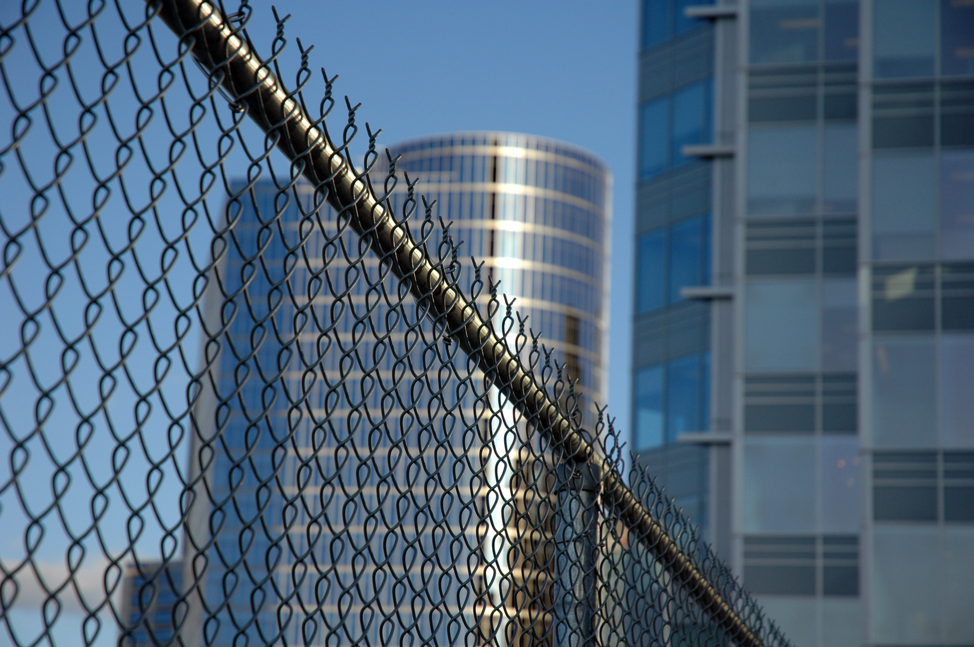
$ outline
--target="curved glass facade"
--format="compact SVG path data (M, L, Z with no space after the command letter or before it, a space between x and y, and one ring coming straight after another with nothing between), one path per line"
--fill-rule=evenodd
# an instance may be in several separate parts
M585 407L584 418L588 425L595 421L594 404L604 402L604 352L606 331L611 180L606 165L590 153L564 143L528 135L508 133L453 133L406 142L389 148L393 157L400 156L396 169L419 181L416 192L436 201L431 216L453 222L451 233L455 241L463 241L460 255L485 261L484 271L501 281L500 293L517 299L516 307L534 331L542 332L541 341L553 351L552 358L565 363L569 375L578 380Z
M405 361L428 367L430 350L444 347L413 302L394 313L375 293L377 284L394 294L397 289L373 255L350 232L341 233L330 207L315 208L313 190L303 182L282 191L271 181L233 183L226 211L229 250L220 270L224 296L208 294L208 326L219 326L220 311L228 318L218 359L217 402L209 392L196 409L197 420L216 420L219 428L204 430L193 452L194 469L203 473L211 511L188 531L200 553L187 560L187 580L208 561L201 634L208 645L264 644L282 639L299 644L306 617L325 622L312 644L326 644L325 625L349 629L349 639L387 645L400 640L366 617L410 606L403 587L381 586L373 594L350 593L362 576L353 573L355 554L387 552L386 539L368 530L371 515L430 515L411 541L438 560L467 565L465 573L437 590L428 603L471 620L478 604L489 607L485 629L517 644L522 628L533 624L536 635L549 635L550 618L509 598L496 582L517 575L550 589L549 565L528 564L509 549L522 542L507 516L526 498L513 477L530 454L498 445L526 432L513 416L504 419L507 428L481 429L484 399L504 410L500 396L440 372L438 387L421 375L406 388L395 377ZM414 237L430 231L427 248L442 252L440 219L455 222L449 230L462 258L483 260L483 277L501 281L499 295L517 298L516 306L570 378L578 380L583 424L593 424L603 397L610 178L604 163L579 148L537 137L500 133L460 133L407 142L393 148L400 186L390 199L399 215L406 203L404 172L414 184L419 206L408 221ZM427 486L400 460L403 446L425 461L438 451L438 469L461 481L447 494ZM483 509L488 488L507 502L491 513L488 533L504 540L486 543L493 554L478 556L485 528L461 523L460 515ZM455 644L459 629L418 614L413 637L435 644ZM398 550L375 578L401 577L419 591L423 577ZM343 444L373 447L373 468L365 475L341 459ZM405 487L419 512L403 512L393 498L381 497L382 483ZM433 534L437 523L469 528L451 543ZM363 316L390 330L382 340L362 335ZM320 499L321 480L339 475L343 487ZM467 289L475 278L470 262L464 259L460 282ZM416 408L406 416L394 397L407 392ZM421 194L431 203L432 228L424 227ZM324 527L319 520L326 511L330 519L346 519L345 528ZM483 442L498 444L491 452L469 452ZM484 474L509 474L496 483L483 483ZM291 618L282 636L277 629L282 612ZM282 483L290 498L268 496ZM305 258L298 250L321 250L321 257ZM503 575L484 576L484 561ZM419 409L429 418L408 423ZM254 617L255 623L238 624L235 619ZM307 321L312 302L316 323Z

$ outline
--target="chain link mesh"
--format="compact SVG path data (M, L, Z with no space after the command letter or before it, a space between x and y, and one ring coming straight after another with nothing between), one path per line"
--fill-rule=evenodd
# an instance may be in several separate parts
M480 262L463 260L450 228L380 150L368 127L360 167L351 151L362 139L354 105L332 97L333 80L322 69L323 98L306 102L311 50L300 45L292 92L283 85L284 20L274 11L277 30L264 61L246 29L254 8L185 1L76 3L38 0L0 9L0 196L0 455L0 643L16 645L568 645L784 645L788 644L645 472L634 469L623 479L622 445L608 417L577 388L564 352L547 349ZM333 139L325 123L331 113L343 113L340 138Z

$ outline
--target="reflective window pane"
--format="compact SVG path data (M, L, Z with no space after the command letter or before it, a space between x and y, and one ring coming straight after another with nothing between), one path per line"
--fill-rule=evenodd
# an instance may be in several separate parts
M678 434L689 431L700 431L701 397L701 359L699 355L693 355L686 357L672 360L668 363L666 384L667 388L666 429L667 442L676 442Z
M815 62L819 59L819 30L821 25L818 3L800 0L770 1L752 2L750 21L750 58L752 64L773 64Z
M859 599L836 598L822 600L822 620L821 624L823 643L829 647L861 647L863 642L862 635L861 604Z
M940 205L941 241L941 257L951 259L974 258L974 153L967 151L960 152L946 151L941 154L941 175L940 179L941 195Z
M937 9L937 0L874 0L874 77L880 78L931 77L934 73Z
M815 126L750 128L748 144L748 213L752 215L784 215L808 213L814 209L818 180L817 131Z
M815 510L815 440L811 438L757 439L746 440L744 451L744 493L743 512L745 532L815 532L817 528Z
M974 447L974 430L971 425L974 420L974 379L972 379L972 367L974 367L974 335L944 334L941 340L941 390L942 394L941 443L948 447Z
M941 12L941 75L947 76L954 75L974 75L974 4L966 0L940 0Z
M816 282L812 279L793 279L777 281L749 281L747 285L746 307L746 336L745 363L747 371L808 371L817 369L819 356L819 301L816 288Z
M861 492L863 485L860 474L860 459L857 438L840 438L824 437L822 441L822 531L831 533L858 532L861 513Z
M871 579L872 595L872 634L876 644L921 645L942 644L940 633L940 555L937 528L900 526L889 528L876 526L873 534Z
M857 208L858 188L858 130L855 124L828 123L824 129L823 172L823 211L827 213L855 213Z
M708 218L701 216L688 219L675 224L670 228L669 273L669 302L681 301L680 289L686 286L696 286L706 284L708 278L703 275L705 260L709 255L705 227L708 223Z
M974 522L974 452L948 451L943 454L944 466L944 519L948 522Z
M873 258L877 260L909 260L933 257L936 222L936 164L933 154L924 152L885 156L876 156L873 161Z
M663 41L669 37L671 29L671 20L672 2L668 0L644 0L643 7L643 49L647 49Z
M936 365L933 339L926 336L896 337L880 336L873 340L872 446L895 448L934 447L936 443L935 419Z
M667 137L669 114L669 99L665 97L643 104L640 114L640 178L645 180L664 171L668 163L668 156Z
M859 33L859 4L854 2L827 2L824 7L825 14L824 57L825 61L858 61Z
M639 236L637 254L638 272L636 284L637 296L637 313L649 311L663 306L665 301L665 232L663 229Z
M872 281L873 296L872 301L872 329L877 332L898 331L933 331L935 322L935 278L932 266L896 266L874 267Z
M636 373L635 388L635 425L634 444L637 451L659 446L663 441L663 366L657 365L640 370Z
M856 371L858 364L858 325L857 308L858 300L856 279L830 279L823 282L822 340L822 371Z
M971 559L971 548L974 544L974 527L969 526L950 525L944 529L943 540L943 563L945 567L943 571L943 615L944 621L940 640L947 645L970 644L974 639L974 616L971 612L974 607L974 586L970 586L974 579L974 559Z
M710 140L710 106L711 81L708 80L693 84L674 93L673 100L673 129L671 158L674 166L691 161L682 155L682 146L706 143Z

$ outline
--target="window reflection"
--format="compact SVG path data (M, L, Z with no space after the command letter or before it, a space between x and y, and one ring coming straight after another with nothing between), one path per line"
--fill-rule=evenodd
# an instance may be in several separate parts
M936 193L936 166L933 152L918 152L891 156L875 156L873 162L872 200L873 204L873 258L877 260L909 260L934 257Z
M821 25L818 2L793 1L787 2L775 2L767 0L761 0L752 3L750 22L750 59L752 64L773 64L814 62L819 60L819 30Z
M858 363L857 288L856 279L831 279L823 282L822 343L822 369L826 371L856 371Z
M667 442L676 442L679 434L689 431L699 431L706 427L706 408L704 404L708 394L708 390L705 385L709 380L705 357L709 358L709 354L693 355L671 361L667 368L667 386L666 433Z
M874 77L881 78L929 77L934 75L937 10L936 0L874 0Z
M635 385L635 407L636 429L634 436L636 450L643 450L678 441L679 433L704 430L709 427L709 353L705 352L673 359L668 362L647 367L636 372Z
M826 532L855 532L859 529L860 517L861 493L859 443L858 438L822 438L822 530Z
M669 269L669 302L677 302L683 300L680 291L683 287L709 284L709 216L697 216L672 225L670 232Z
M813 532L817 531L816 506L816 442L814 438L751 438L746 441L744 449L744 485L743 518L744 531L749 533L772 532Z
M639 236L637 256L638 270L636 283L637 295L636 312L640 313L655 309L663 306L665 301L665 230L661 229Z
M814 210L818 181L817 129L814 125L786 127L754 127L750 129L748 144L748 214L753 215L784 215L810 213Z
M835 2L827 1L824 6L825 18L824 43L824 59L829 62L852 61L858 61L859 31L859 4L855 2Z
M819 357L819 302L815 279L791 279L772 281L748 281L745 309L746 329L745 363L747 371L808 371L817 369Z
M827 123L824 128L823 173L823 211L827 213L855 213L857 207L858 185L858 129L855 123Z
M941 256L948 259L969 258L974 257L974 152L965 151L961 152L944 152L941 156L940 184L941 192L940 200L941 248Z
M934 447L936 440L936 413L935 400L936 378L934 343L931 337L884 337L876 337L873 344L872 442L875 447Z
M669 303L674 303L684 300L680 293L683 287L709 284L710 266L710 219L708 214L689 218L640 236L638 240L637 260L638 266L636 293L636 312L641 313L660 308Z
M651 177L665 170L668 163L668 153L667 138L669 111L669 99L666 97L643 104L640 114L640 177L644 179Z
M953 75L974 75L974 4L966 0L941 0L940 4L941 10L941 74L946 76Z
M643 0L642 50L648 49L663 42L674 35L683 33L705 23L700 20L687 17L684 12L687 7L693 5L712 4L714 0Z
M705 143L711 139L711 125L712 79L708 79L677 89L674 94L662 97L643 104L640 110L640 180L648 179L672 167L686 163L691 160L682 155L682 146Z
M673 98L673 128L671 156L673 167L691 161L682 155L682 146L704 143L710 141L710 111L711 79L705 81L693 84L676 92Z
M635 382L635 427L634 444L637 451L654 447L661 445L663 440L663 370L661 365L657 365L637 371Z
M942 364L941 369L942 398L941 441L945 446L962 447L974 447L974 436L971 432L971 422L974 418L974 382L971 378L971 368L974 364L974 335L951 334L942 336L941 349Z

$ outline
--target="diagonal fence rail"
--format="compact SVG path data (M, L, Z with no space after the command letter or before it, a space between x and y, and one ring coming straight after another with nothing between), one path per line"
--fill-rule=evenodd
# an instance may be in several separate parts
M544 349L475 261L465 272L448 225L435 226L433 204L418 210L413 182L399 183L396 157L381 158L370 130L363 168L354 167L351 146L358 130L352 105L337 146L324 123L334 104L329 77L316 118L305 103L309 50L302 49L294 92L282 83L283 19L267 60L259 58L245 28L253 10L245 3L230 15L218 4L194 0L90 5L74 16L66 3L31 3L0 33L0 61L6 93L2 116L10 125L0 177L15 197L0 212L4 241L2 345L0 349L0 442L10 461L0 474L0 623L15 646L61 641L132 644L686 644L787 645L645 473L624 478L616 434L568 368L567 355Z

